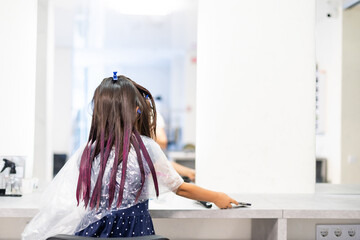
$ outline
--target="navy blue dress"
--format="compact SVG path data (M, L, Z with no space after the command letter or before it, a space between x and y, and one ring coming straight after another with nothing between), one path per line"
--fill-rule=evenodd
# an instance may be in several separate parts
M78 236L93 237L103 238L120 237L133 237L149 235L153 235L155 234L151 217L148 210L148 200L144 202L139 203L129 208L112 211L112 212L101 219L91 224L88 227L78 232L74 234Z

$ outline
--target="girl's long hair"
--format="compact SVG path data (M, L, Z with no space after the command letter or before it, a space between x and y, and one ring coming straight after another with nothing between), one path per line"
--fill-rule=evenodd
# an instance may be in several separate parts
M116 181L116 174L118 169L118 165L122 163L122 171L117 207L121 205L123 196L126 174L127 163L130 145L134 146L141 175L141 187L136 196L136 202L140 195L145 181L144 165L141 154L142 153L151 171L157 195L158 195L158 185L155 170L149 155L141 139L140 135L144 135L148 137L154 138L156 130L156 109L154 101L150 92L145 88L124 76L118 76L118 80L114 81L112 77L104 79L98 87L96 88L92 102L93 106L93 112L91 126L88 141L85 147L81 158L76 196L79 205L80 200L84 200L85 207L89 206L91 208L99 208L103 176L105 169L111 150L115 148L115 159L110 173L109 192L109 209L111 206L114 198ZM94 158L99 155L100 157L100 171L92 193L91 192L91 169ZM138 107L139 111L135 111Z

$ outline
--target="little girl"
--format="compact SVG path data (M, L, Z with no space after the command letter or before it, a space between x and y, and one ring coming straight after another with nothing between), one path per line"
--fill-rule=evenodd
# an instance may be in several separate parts
M148 199L162 192L171 191L181 196L197 200L214 202L219 208L230 208L232 203L238 204L235 200L223 193L210 191L189 183L185 183L172 167L158 144L154 141L156 128L156 110L154 100L148 90L124 76L115 76L104 79L95 91L93 99L93 114L88 143L70 159L53 181L50 187L45 193L46 202L40 212L28 225L23 234L23 239L45 239L51 235L62 234L74 234L79 236L108 238L115 237L131 237L155 234L151 218L148 211ZM76 198L76 203L72 200Z

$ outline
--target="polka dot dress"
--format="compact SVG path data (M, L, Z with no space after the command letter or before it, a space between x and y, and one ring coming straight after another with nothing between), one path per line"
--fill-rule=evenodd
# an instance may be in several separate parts
M148 200L126 209L122 209L113 211L109 214L101 219L91 224L86 228L74 234L78 236L93 237L105 238L118 237L132 237L149 235L153 235L155 234L151 217L148 211Z

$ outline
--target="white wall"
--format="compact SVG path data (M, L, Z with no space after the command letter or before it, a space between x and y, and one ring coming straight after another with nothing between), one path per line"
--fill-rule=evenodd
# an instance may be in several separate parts
M34 140L34 120L35 98L35 77L36 55L37 4L37 0L7 0L1 1L0 14L0 99L0 110L1 114L0 125L0 155L22 155L28 157L25 172L26 176L31 176L32 171Z
M269 1L236 1L204 0L199 5L198 46L197 111L197 150L196 154L197 183L206 187L227 192L270 193L310 193L314 191L315 177L315 134L314 130L315 102L315 35L315 4L312 0L302 1L289 0Z
M342 150L341 171L341 183L348 184L359 184L360 182L360 130L360 47L360 7L359 5L351 9L343 11L343 33L342 72L342 139L341 146Z
M326 108L320 111L324 114L319 116L324 118L323 134L316 136L316 157L327 158L328 168L328 181L332 183L339 184L341 180L341 130L341 79L342 49L342 0L316 0L316 59L319 70L323 77L319 80L324 81L321 97L326 98L320 100L325 101L323 107ZM333 14L331 18L326 15L329 13Z

